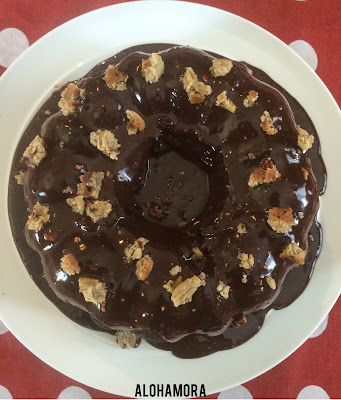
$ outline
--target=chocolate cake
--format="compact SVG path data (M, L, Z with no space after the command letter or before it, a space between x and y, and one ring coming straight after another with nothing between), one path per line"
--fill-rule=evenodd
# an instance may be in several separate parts
M84 77L57 90L36 114L20 141L14 159L9 187L9 213L14 239L27 269L39 287L67 316L87 327L116 334L117 341L124 347L136 347L142 337L155 347L172 351L176 356L186 358L199 357L244 343L259 330L269 309L285 307L301 294L310 278L321 247L321 229L316 219L320 195L324 193L326 177L317 134L309 117L301 105L262 71L250 65L189 47L161 44L152 44L129 48L98 64Z

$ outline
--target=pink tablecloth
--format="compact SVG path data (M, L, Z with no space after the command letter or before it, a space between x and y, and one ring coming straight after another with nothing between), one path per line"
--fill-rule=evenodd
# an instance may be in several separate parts
M200 3L214 6L235 13L260 25L280 38L288 44L304 58L324 81L337 101L341 105L341 85L340 74L341 54L340 50L341 30L341 0L320 1L316 0L204 0ZM327 318L315 333L299 350L278 366L260 377L228 391L210 396L212 398L320 398L341 398L341 301L339 300ZM98 391L67 378L46 365L27 350L16 340L0 321L0 398L116 398L113 395ZM112 0L0 0L0 75L22 51L42 36L65 21L96 8L116 3Z

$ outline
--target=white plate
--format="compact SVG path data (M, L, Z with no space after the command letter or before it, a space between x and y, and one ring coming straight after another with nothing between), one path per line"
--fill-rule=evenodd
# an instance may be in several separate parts
M37 109L53 90L55 84L80 77L94 64L124 48L141 43L161 42L182 44L209 50L239 60L243 60L261 68L298 99L311 116L319 134L328 171L328 191L323 197L323 214L322 223L325 235L323 251L309 286L293 305L281 311L271 312L260 332L253 338L238 348L195 360L177 359L168 352L160 351L144 343L137 350L120 350L109 335L94 332L81 327L69 320L46 299L27 274L13 242L7 215L7 190L2 190L0 221L2 228L0 235L1 251L0 282L0 316L11 331L29 350L55 369L76 380L101 390L127 396L134 396L136 384L171 383L204 383L209 394L244 382L259 375L279 363L302 344L327 315L339 295L341 278L341 247L339 242L340 214L339 152L341 148L341 118L338 106L320 79L302 60L281 41L257 26L239 17L220 10L195 4L178 2L142 1L121 4L97 10L70 21L46 35L31 47L8 69L0 80L0 128L1 136L0 157L2 164L0 171L1 188L7 188L10 166L16 145L28 122Z

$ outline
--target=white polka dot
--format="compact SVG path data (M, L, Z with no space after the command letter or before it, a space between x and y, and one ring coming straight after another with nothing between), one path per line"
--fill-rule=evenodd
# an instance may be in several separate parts
M325 330L328 324L328 315L322 322L319 326L310 337L310 338L314 338L322 334Z
M0 385L0 399L11 399L13 398L10 392L5 387Z
M318 63L318 58L316 53L313 47L307 42L303 40L297 40L289 44L289 48L290 47L302 58L303 58L314 71L316 70Z
M58 397L58 399L92 399L92 398L88 392L81 388L76 386L70 386L62 391Z
M29 47L29 43L27 38L25 34L21 31L15 28L8 28L0 31L0 65L6 68L25 50Z
M0 335L5 333L9 331L8 330L4 324L3 324L1 320L0 321Z
M301 390L297 397L297 399L328 399L330 398L326 392L325 390L318 386L312 385L310 385Z
M244 387L244 386L240 385L224 391L223 391L219 394L218 399L253 399L253 397L249 391Z

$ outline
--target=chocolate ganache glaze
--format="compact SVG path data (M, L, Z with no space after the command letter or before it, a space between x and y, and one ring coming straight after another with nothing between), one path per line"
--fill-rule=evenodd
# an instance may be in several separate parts
M67 316L83 326L112 333L122 329L129 329L156 347L171 351L177 357L194 358L239 345L254 335L260 328L268 311L288 306L300 295L308 283L321 248L322 232L316 218L320 196L325 192L326 176L318 136L311 120L300 104L262 71L245 63L233 61L229 72L220 74L212 68L212 60L222 56L186 47L164 44L149 44L132 47L99 64L76 83L80 90L73 110L65 116L58 106L63 88L53 93L30 123L16 150L9 187L9 215L14 239L28 272L45 295ZM82 204L87 210L73 208L66 200L75 197L82 177L87 172L102 172L97 202L110 202L112 209L98 220L88 211L89 204L95 204L96 195L83 193ZM29 167L23 181L24 193L13 177L31 161L22 154L36 135L41 135L46 153L36 165ZM164 73L152 84L141 73L141 60L148 60L152 52L159 52L164 63ZM111 131L120 145L111 158L90 142L90 136L99 131ZM128 77L121 90L110 88L103 78L109 64ZM29 228L25 221L37 202L48 207L49 219ZM80 278L91 278L100 285L94 298L80 289ZM129 134L127 109L136 112L143 120L135 134ZM202 84L186 91L183 75L190 66ZM71 273L61 266L61 259L71 253L78 267ZM311 148L298 145L299 126L309 133ZM128 249L140 237L140 254L130 257ZM148 260L144 278L137 273L137 263ZM198 100L199 88L212 87ZM175 295L179 282L188 283Z

